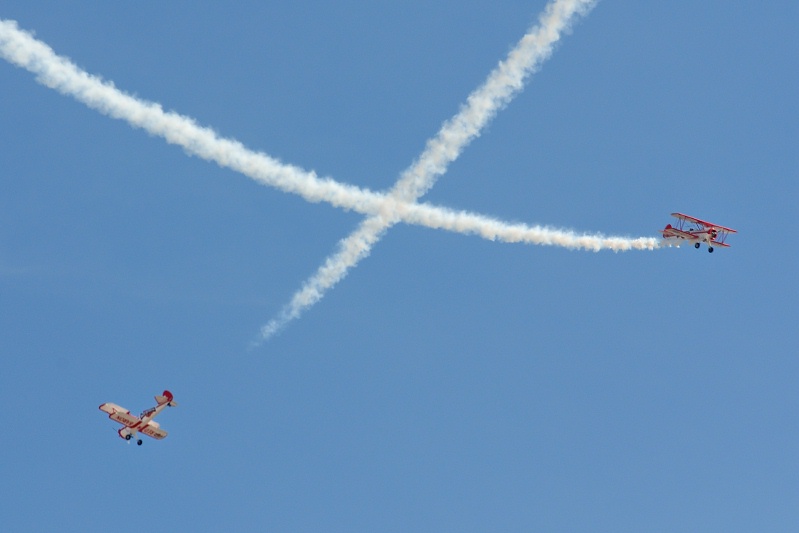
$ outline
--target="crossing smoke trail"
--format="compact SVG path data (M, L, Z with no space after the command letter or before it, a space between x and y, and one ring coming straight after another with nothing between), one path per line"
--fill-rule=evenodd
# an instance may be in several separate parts
M367 215L391 216L403 222L480 236L494 240L563 246L593 250L606 248L618 251L633 249L652 249L658 245L655 239L608 238L584 235L577 239L567 232L556 231L547 242L547 228L509 224L476 214L456 211L426 204L416 204L337 182L280 162L264 154L251 151L235 140L221 138L211 129L198 126L193 119L171 112L165 112L158 104L137 99L118 90L113 85L83 71L66 59L56 55L50 47L19 28L16 22L0 19L0 57L37 75L37 81L112 117L120 119L182 147L189 153L242 173L260 183L299 195L311 202L324 202Z
M426 204L412 204L403 200L338 182L281 162L265 154L251 151L237 141L219 137L213 130L197 125L193 119L173 112L165 112L159 104L139 99L122 92L111 83L83 71L67 59L56 55L50 47L19 28L15 21L0 19L0 57L37 75L37 81L111 117L123 120L171 143L183 147L186 152L239 172L262 184L301 196L310 202L323 202L366 215L379 215L413 224L434 224L430 227L458 231L459 225L446 222L458 217L458 212ZM465 223L463 233L481 234L476 227L482 222L502 223L495 220L467 213L460 213L460 220ZM495 238L502 239L500 230Z
M595 2L584 0L557 0L548 6L541 20L542 31L535 37L535 31L526 36L505 62L497 68L481 90L475 91L462 111L442 128L437 137L430 141L421 157L401 178L389 194L378 193L324 178L295 166L285 164L263 153L252 151L237 141L221 137L209 128L199 126L192 118L163 110L159 104L136 98L117 89L112 83L87 73L18 26L15 21L0 19L0 57L35 74L40 83L73 98L110 117L125 121L182 148L188 153L241 173L259 183L301 196L310 202L323 202L369 216L355 233L340 244L340 253L330 258L320 270L320 279L332 279L331 286L346 273L347 269L365 256L388 228L400 221L503 241L550 245L591 250L610 249L614 250L653 249L659 244L656 239L578 235L566 231L520 224L509 224L483 216L414 202L432 186L435 180L459 154L461 149L479 133L480 128L520 90L525 77L551 53L551 46L568 26L569 17L588 10ZM314 292L319 290L315 286L295 297L313 303ZM535 48L548 41L549 51ZM507 67L518 61L517 70ZM340 257L354 258L340 262Z
M479 135L484 126L523 89L525 79L537 70L543 62L551 56L555 44L577 15L586 14L593 6L595 0L555 0L547 5L539 18L539 23L528 31L503 61L490 74L486 81L468 97L467 102L455 117L444 124L436 136L430 140L421 156L403 174L389 193L390 197L413 203L428 191L468 144ZM352 268L370 253L371 249L390 227L400 221L395 213L385 210L364 220L352 234L339 242L338 250L326 259L316 273L303 284L276 318L261 328L261 341L271 337L321 299L325 293L343 279Z
M662 246L662 239L647 237L636 238L590 234L580 234L573 231L537 225L513 224L477 214L421 204L403 204L397 203L396 219L407 223L469 235L475 235L488 240L510 243L521 243L590 251L611 250L616 252L635 250L653 250ZM290 321L299 317L302 311L316 303L324 294L324 290L331 287L345 276L348 269L368 255L370 248L377 242L392 223L386 224L385 219L370 217L363 222L356 232L340 242L340 251L329 257L316 273L293 297L280 316L263 327L256 345L276 334Z

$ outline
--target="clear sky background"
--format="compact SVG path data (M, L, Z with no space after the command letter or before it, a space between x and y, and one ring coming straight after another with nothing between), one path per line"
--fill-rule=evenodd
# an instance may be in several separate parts
M799 468L796 202L799 197L799 45L796 2L602 1L577 24L523 91L450 168L424 200L516 221L608 234L655 237L676 210L738 229L729 248L712 254L691 247L612 253L505 244L399 224L347 278L306 315L257 350L248 344L363 217L270 189L103 115L36 83L32 74L0 61L0 395L4 438L0 460L0 517L8 531L445 531L786 532L799 530ZM295 2L42 3L4 0L0 12L90 72L271 155L338 180L376 190L387 189L537 18L544 1ZM166 387L181 405L158 417L169 438L128 445L97 406L111 400L138 414Z

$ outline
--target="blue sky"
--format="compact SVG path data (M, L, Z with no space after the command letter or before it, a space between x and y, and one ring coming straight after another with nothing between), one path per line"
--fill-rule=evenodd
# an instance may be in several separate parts
M793 27L799 13L793 2L602 2L574 27L526 88L454 162L425 200L515 221L612 234L655 237L676 210L739 229L730 249L711 254L689 248L597 253L501 243L413 226L396 225L363 263L302 318L255 351L248 344L363 217L264 187L39 85L30 73L0 62L0 154L0 399L5 403L0 515L14 531L71 530L434 531L796 531L799 463L796 250L792 243L799 170L797 112L799 42ZM0 12L88 71L288 163L374 190L387 189L534 21L546 2L395 2L182 3L52 5L9 1ZM96 406L109 400L139 413L166 387L181 405L158 417L170 438L128 446Z

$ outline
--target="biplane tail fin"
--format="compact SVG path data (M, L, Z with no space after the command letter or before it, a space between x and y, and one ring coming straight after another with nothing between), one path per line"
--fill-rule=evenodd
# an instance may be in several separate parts
M169 404L169 406L177 406L177 402L173 401L173 395L169 390L164 390L162 395L155 395L155 399L158 405Z

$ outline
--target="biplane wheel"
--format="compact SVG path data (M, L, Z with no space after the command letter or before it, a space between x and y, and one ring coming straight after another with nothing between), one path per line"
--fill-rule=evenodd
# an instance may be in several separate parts
M131 439L131 435L126 435L125 438L126 440L130 440Z
M142 445L143 442L140 438L137 442L137 445L140 445L138 446Z
M700 248L700 243L695 243L695 248L698 249Z
M713 247L709 247L708 250L709 253L713 253L714 249Z

